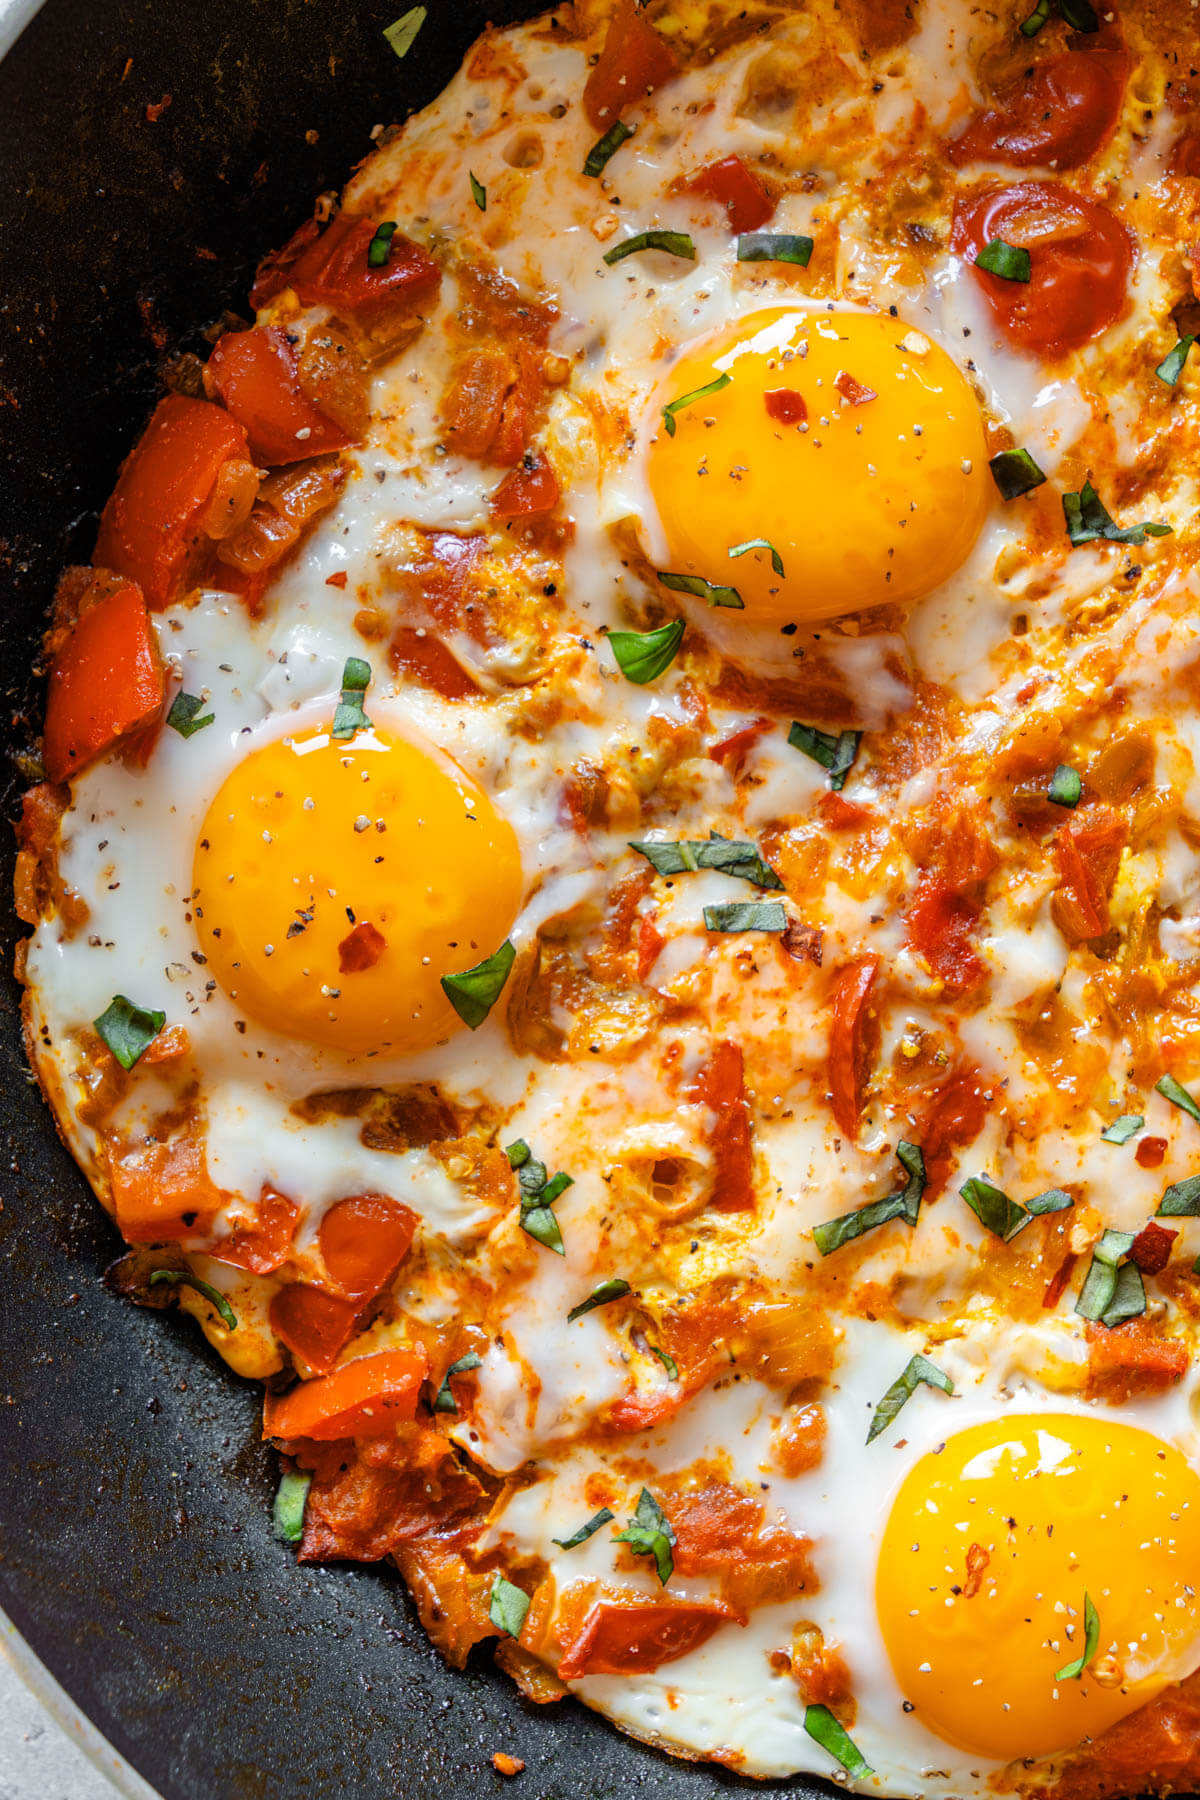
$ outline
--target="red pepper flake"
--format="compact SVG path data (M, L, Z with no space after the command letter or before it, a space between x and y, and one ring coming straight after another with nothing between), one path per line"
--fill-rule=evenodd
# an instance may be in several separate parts
M746 760L759 738L772 729L772 719L761 717L711 746L708 752L708 758L716 763L728 766L729 772L735 780L741 775Z
M860 383L845 370L837 372L834 382L834 386L847 402L854 406L860 406L875 400L878 396L876 391Z
M153 123L157 122L165 111L171 106L173 97L167 92L158 103L148 104L145 109L145 116L147 121Z
M1056 1307L1068 1285L1077 1260L1077 1253L1069 1252L1065 1257L1047 1287L1043 1299L1043 1308L1050 1309Z
M342 974L364 972L375 966L386 948L386 939L369 921L358 922L339 944L339 969Z
M765 410L771 419L782 424L791 425L806 421L808 416L807 405L802 395L789 387L764 391Z
M963 1598L973 1598L980 1590L984 1576L990 1561L990 1552L978 1543L972 1543L967 1552L966 1561L967 1577L962 1589Z
M325 584L334 588L343 589L347 586L348 578L347 572L342 571L332 575L326 579Z
M1160 1137L1151 1136L1143 1138L1136 1148L1135 1159L1140 1167L1151 1169L1160 1167L1164 1160L1167 1147L1167 1139Z
M1129 1258L1144 1274L1156 1275L1166 1267L1175 1240L1179 1234L1151 1220L1135 1238L1129 1252Z
M820 968L822 962L823 948L823 930L792 919L780 937L780 944L785 953L795 960L805 960Z

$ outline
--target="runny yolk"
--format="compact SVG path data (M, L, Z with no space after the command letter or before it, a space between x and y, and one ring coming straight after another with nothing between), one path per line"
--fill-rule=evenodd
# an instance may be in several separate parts
M229 775L208 809L195 854L193 911L202 948L216 979L244 1013L277 1032L344 1050L404 1053L430 1047L461 1025L440 985L442 977L470 969L501 947L520 903L522 880L517 836L472 779L433 744L364 729L343 742L322 731L271 741L244 758Z
M971 551L991 499L985 435L977 401L955 362L924 333L889 315L776 309L753 314L682 355L655 394L647 473L667 547L667 571L737 590L745 608L722 616L772 626L825 619L887 602L914 602L950 577ZM727 375L729 384L674 411L672 436L660 410ZM776 553L761 547L732 556L738 546L764 538Z
M877 1574L877 1609L884 1640L901 1690L930 1731L968 1751L1005 1761L1064 1750L1102 1732L1186 1673L1198 1660L1195 1592L1200 1579L1200 1478L1178 1451L1146 1431L1107 1419L1040 1413L971 1427L916 1463L898 1492L883 1539ZM1079 1679L1059 1675L1087 1650L1085 1595L1090 1597L1099 1620L1097 1647Z

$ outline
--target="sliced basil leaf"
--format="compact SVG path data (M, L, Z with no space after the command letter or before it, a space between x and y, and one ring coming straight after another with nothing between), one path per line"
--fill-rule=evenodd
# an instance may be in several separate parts
M559 1224L552 1210L553 1203L573 1184L573 1177L561 1171L550 1178L545 1164L533 1156L529 1146L522 1138L505 1148L511 1166L517 1170L520 1195L520 1226L530 1237L561 1256L566 1254Z
M782 558L772 543L767 538L755 538L744 542L730 548L728 553L731 558L738 558L753 550L765 550L769 553L772 569L777 576L782 578L785 572Z
M386 266L390 255L391 243L397 229L397 222L388 220L379 225L368 247L367 254L368 267L377 268Z
M617 1535L614 1541L627 1543L634 1554L653 1556L660 1583L665 1586L673 1572L672 1548L677 1540L674 1531L662 1508L646 1487L642 1488L634 1515L629 1525Z
M549 1207L536 1206L522 1210L519 1222L522 1230L536 1241L559 1255L565 1255L565 1248L561 1233L561 1228L554 1213Z
M450 1378L482 1367L482 1360L478 1354L471 1352L458 1359L448 1368L435 1397L432 1410L436 1412L457 1413L457 1405L450 1384Z
M1082 794L1082 780L1078 771L1068 765L1061 764L1056 767L1047 792L1047 798L1050 802L1063 807L1073 809L1077 806Z
M756 847L748 841L723 839L714 835L708 840L630 841L630 847L649 861L657 873L664 876L674 876L701 870L716 870L770 890L781 890L783 885L776 873L762 858Z
M405 13L384 30L382 34L398 58L402 58L407 54L427 17L427 6L418 5Z
M1050 14L1050 0L1039 0L1035 10L1022 21L1019 27L1022 34L1028 38L1036 36L1049 20Z
M812 1703L805 1708L804 1730L854 1778L864 1778L873 1772L858 1748L827 1706Z
M1171 1074L1165 1074L1155 1085L1156 1091L1171 1103L1188 1114L1194 1120L1200 1124L1200 1106L1186 1089Z
M1084 1591L1085 1646L1080 1656L1057 1671L1055 1677L1056 1681L1081 1678L1085 1669L1095 1656L1099 1645L1100 1625L1098 1613L1089 1595Z
M272 1524L273 1534L277 1540L288 1543L297 1543L302 1540L305 1508L312 1479L311 1473L289 1470L282 1475L273 1503Z
M844 786L846 777L856 758L862 735L861 731L847 730L835 735L821 731L814 727L794 721L790 728L787 740L790 746L802 752L828 771L830 788L839 792Z
M371 722L365 713L362 699L371 679L370 665L363 659L352 657L347 659L343 671L340 701L335 713L331 734L336 739L351 739L359 729L369 729Z
M1068 492L1061 495L1067 532L1072 545L1078 546L1097 540L1104 540L1140 546L1148 536L1156 537L1170 534L1171 526L1148 522L1124 528L1118 527L1099 498L1090 478L1079 492Z
M658 1359L664 1368L670 1381L677 1381L679 1377L678 1364L670 1354L659 1346L648 1343L647 1347L650 1353Z
M487 212L487 189L478 180L472 171L468 171L470 186L474 203L481 212Z
M540 1199L540 1204L546 1206L552 1205L574 1182L574 1178L564 1172L559 1172L546 1183L541 1192Z
M440 985L460 1018L473 1030L483 1024L503 989L515 960L516 951L510 940L506 940L493 954L478 964L458 974L442 977Z
M742 262L779 262L808 267L814 248L814 241L811 237L799 234L772 233L757 231L740 234L737 240L737 261Z
M1105 1231L1096 1247L1075 1308L1076 1314L1092 1322L1111 1326L1145 1311L1145 1299L1141 1273L1135 1264L1123 1262L1135 1240L1135 1234L1111 1230Z
M236 1331L238 1324L237 1318L227 1299L211 1284L194 1275L191 1271L158 1269L152 1272L148 1279L148 1286L152 1287L165 1283L192 1288L210 1303L218 1313L225 1328L229 1331Z
M996 486L1002 498L1007 501L1020 497L1044 484L1047 478L1026 449L1011 449L999 453L989 460L989 468Z
M921 1384L935 1387L948 1394L954 1392L952 1380L923 1355L918 1354L913 1356L899 1377L889 1388L874 1410L867 1440L868 1445L889 1426Z
M1193 1176L1168 1187L1164 1193L1156 1212L1156 1217L1200 1217L1200 1176Z
M1048 1189L1025 1203L1026 1209L1031 1215L1038 1216L1049 1214L1068 1209L1074 1205L1073 1197L1062 1189Z
M519 1139L505 1148L505 1153L512 1168L519 1169L531 1159L532 1153L530 1147L524 1139Z
M1138 1134L1144 1127L1145 1121L1142 1115L1122 1115L1115 1120L1099 1134L1102 1140L1114 1144L1122 1145Z
M685 395L663 407L662 411L665 430L669 436L674 436L677 428L675 414L697 401L721 391L732 383L732 378L728 373L723 373L711 382Z
M658 229L649 229L621 242L605 253L603 259L606 264L613 265L627 257L648 250L659 250L684 260L695 260L696 254L694 243L690 235L672 230Z
M571 1323L588 1313L628 1294L632 1291L629 1283L621 1278L610 1278L596 1286L587 1298L569 1311L567 1315L567 1322Z
M211 712L204 713L203 708L207 704L201 697L180 691L175 697L166 717L166 724L186 739L213 723L215 715Z
M904 1187L890 1196L818 1225L814 1230L814 1240L821 1255L828 1255L867 1232L901 1217L912 1226L918 1221L920 1203L927 1181L923 1155L919 1147L902 1139L897 1146L896 1155L907 1175Z
M603 1507L566 1540L551 1539L563 1551L569 1551L583 1544L607 1523L614 1519L615 1515L609 1507Z
M607 640L612 649L617 664L627 679L637 685L644 685L656 679L670 666L678 652L686 629L685 620L676 620L645 633L622 631L610 632Z
M1025 1207L1016 1202L982 1176L974 1176L965 1181L959 1190L961 1196L987 1230L1005 1242L1010 1241L1028 1222L1030 1215Z
M1098 32L1100 25L1099 18L1088 0L1059 0L1059 6L1062 17L1071 29L1088 34Z
M781 902L733 902L710 905L703 907L703 916L706 929L711 932L729 934L753 931L781 933L787 929L787 915Z
M670 590L692 594L713 606L739 610L744 609L744 603L736 588L711 583L701 577L666 571L656 571L657 579Z
M132 1069L164 1026L165 1012L140 1008L123 995L117 994L103 1013L93 1021L94 1028L118 1062L127 1071Z
M588 152L583 167L584 176L595 178L599 176L617 149L634 135L634 129L619 118Z
M1175 346L1155 369L1157 379L1172 387L1178 383L1190 351L1196 340L1194 333L1179 338Z
M1028 249L1011 245L999 237L994 237L975 257L975 266L1008 281L1025 284L1031 280L1031 259Z
M1112 1328L1132 1318L1140 1316L1146 1312L1146 1298L1142 1272L1135 1263L1127 1262L1118 1267L1113 1293L1100 1321L1105 1327Z
M511 1637L518 1638L525 1622L531 1598L497 1571L489 1597L489 1620L501 1631Z

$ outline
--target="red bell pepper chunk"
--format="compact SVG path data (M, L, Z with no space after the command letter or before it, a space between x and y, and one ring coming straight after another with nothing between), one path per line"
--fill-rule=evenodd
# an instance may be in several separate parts
M292 1283L282 1288L270 1302L269 1317L272 1331L297 1356L318 1374L327 1373L354 1332L359 1308L351 1301L326 1293L319 1288L301 1283Z
M403 1203L381 1194L367 1194L347 1198L331 1206L323 1217L317 1236L328 1275L348 1297L361 1301L378 1293L391 1279L410 1247L418 1222L417 1215Z
M1180 1233L1151 1221L1137 1234L1129 1251L1129 1258L1144 1274L1153 1275L1161 1273L1169 1261L1173 1244Z
M149 1140L128 1144L114 1134L107 1141L112 1204L119 1230L129 1243L161 1243L208 1231L224 1197L209 1176L203 1140L188 1134L171 1141Z
M184 586L203 536L202 528L222 466L231 459L248 459L246 432L224 409L208 402L172 393L160 402L146 429L123 466L116 485L102 515L94 559L97 566L114 570L138 583L151 610L160 610L172 602Z
M584 91L584 110L589 121L600 133L607 130L631 104L644 100L647 94L671 78L679 67L674 53L665 40L645 21L635 0L618 0L600 56L588 75Z
M283 327L269 326L224 335L217 341L207 365L207 374L221 402L246 433L252 455L260 463L275 467L345 448L351 440L337 423L316 408L301 390L296 353Z
M494 518L528 517L551 512L558 503L560 493L558 481L547 460L539 453L534 453L504 478L491 497L490 510Z
M709 1138L714 1157L713 1206L720 1212L750 1211L754 1206L753 1165L749 1109L744 1084L744 1061L741 1047L727 1040L718 1045L696 1081L693 1097L710 1107L715 1115Z
M160 716L165 698L165 673L141 589L131 581L120 581L83 609L56 657L50 675L43 739L43 763L51 782L67 782L119 742L143 730Z
M378 228L372 219L342 211L318 237L303 245L285 275L303 305L325 305L369 316L390 307L432 297L440 285L442 271L424 249L396 231L391 238L387 261L375 268L368 263L368 250Z
M285 1439L306 1438L320 1442L346 1438L379 1436L392 1430L395 1424L414 1418L420 1386L428 1371L428 1359L422 1349L397 1349L358 1358L320 1378L301 1383L284 1395L266 1395L264 1402L263 1437Z
M846 966L839 975L833 993L828 1076L835 1122L846 1137L855 1138L858 1132L866 1074L867 1036L871 1016L870 999L880 964L878 955L869 954Z
M737 155L730 155L706 166L688 179L686 186L688 191L720 203L725 207L731 229L736 233L751 232L765 224L775 212L775 201L755 175Z
M566 1646L557 1670L561 1679L570 1681L591 1674L627 1674L647 1672L685 1656L705 1643L722 1624L731 1621L742 1622L728 1605L719 1601L623 1605L598 1602L589 1610L575 1639Z

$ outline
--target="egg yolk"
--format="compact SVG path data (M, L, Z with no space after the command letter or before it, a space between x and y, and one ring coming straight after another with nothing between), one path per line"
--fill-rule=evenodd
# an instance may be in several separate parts
M1108 1728L1189 1671L1198 1656L1195 1590L1200 1579L1200 1479L1180 1453L1149 1433L1109 1419L1044 1414L989 1423L963 1431L916 1464L900 1488L883 1538L877 1576L877 1607L883 1636L900 1688L926 1726L953 1745L1002 1761L1064 1750ZM1085 1594L1099 1615L1098 1647L1078 1679L1058 1674L1086 1652Z
M243 759L220 788L207 813L195 853L193 879L195 924L212 973L241 1010L272 1030L343 1050L411 1052L441 1041L461 1023L440 986L441 977L469 970L501 947L521 900L522 876L516 835L472 779L448 756L428 743L366 729L345 741L320 731L269 742Z
M668 572L735 589L745 610L725 615L764 625L817 621L891 601L914 602L950 577L972 549L990 502L986 441L978 404L960 369L927 335L888 315L774 310L750 316L681 356L656 394L647 473L668 551ZM674 410L672 436L660 410L727 376L727 384ZM734 555L738 547L757 540L769 544Z

